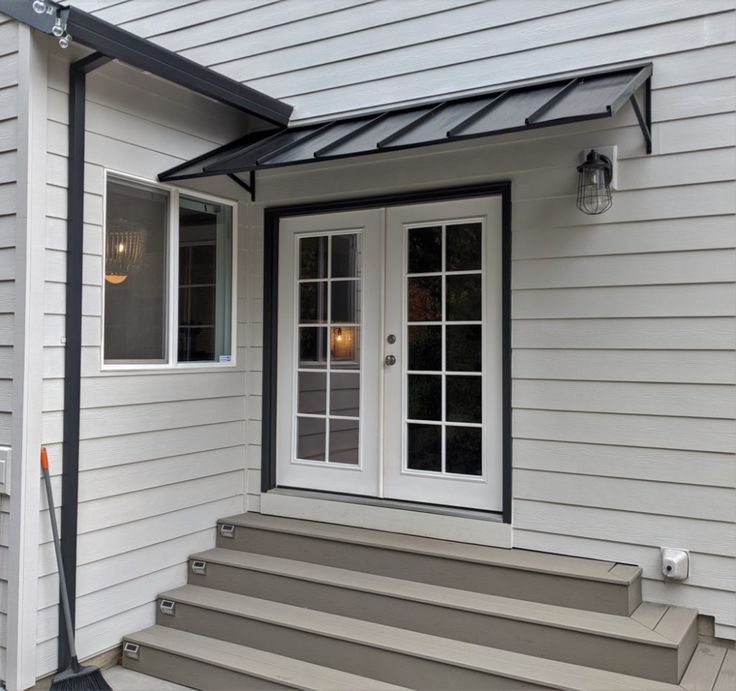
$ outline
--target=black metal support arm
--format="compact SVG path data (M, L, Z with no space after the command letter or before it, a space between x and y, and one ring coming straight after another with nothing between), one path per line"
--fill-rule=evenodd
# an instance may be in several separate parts
M630 95L630 101L645 140L647 154L652 154L652 131L651 108L651 78L645 84L645 111L643 115L635 94Z
M256 184L255 171L251 170L249 173L249 183L245 182L235 174L228 174L228 177L239 186L249 192L251 201L255 201L256 189Z

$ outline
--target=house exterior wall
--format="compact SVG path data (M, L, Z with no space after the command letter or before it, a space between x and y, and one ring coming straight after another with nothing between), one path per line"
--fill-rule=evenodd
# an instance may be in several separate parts
M734 533L735 515L734 363L736 286L734 85L736 74L734 0L672 1L500 0L489 2L322 0L277 2L228 0L176 2L77 0L74 4L295 105L295 119L305 121L625 60L653 60L654 154L645 155L640 131L628 106L612 121L579 124L412 152L259 173L257 205L239 204L237 366L205 371L101 371L103 169L146 178L243 133L237 113L114 64L88 77L88 84L78 601L79 650L82 657L113 647L124 633L153 623L155 593L184 582L186 554L213 545L215 518L260 507L263 210L266 206L511 179L513 206L513 325L514 544L518 547L636 563L644 567L644 598L692 606L716 618L716 635L736 638ZM65 264L68 55L49 40L43 227L42 433L51 455L55 493L60 496ZM612 210L595 220L574 209L575 166L582 148L613 144L619 147L619 185ZM58 584L46 510L36 517L40 531L35 674L55 670ZM691 549L692 575L684 585L664 584L659 574L659 546ZM1 83L0 168L6 155L3 134L12 117L12 84ZM234 199L243 192L222 179L192 187ZM13 226L2 206L0 260L9 245L3 228ZM3 603L3 533L0 528L0 613Z
M243 116L186 91L117 64L109 64L87 77L83 317L77 595L77 647L82 658L118 645L122 634L153 624L157 592L185 583L187 554L214 546L216 518L244 510L245 399L247 351L238 346L234 367L110 371L102 368L103 220L105 170L154 182L159 172L239 136L244 131ZM49 450L55 498L61 497L64 348L64 324L68 95L69 55L49 41L48 90L43 369L43 442ZM40 518L36 676L56 670L58 577L45 501ZM243 198L242 190L225 179L196 189L232 199ZM244 295L247 274L241 267L239 294ZM247 213L241 204L238 216L244 224ZM243 322L242 302L238 322ZM239 266L248 265L241 255Z

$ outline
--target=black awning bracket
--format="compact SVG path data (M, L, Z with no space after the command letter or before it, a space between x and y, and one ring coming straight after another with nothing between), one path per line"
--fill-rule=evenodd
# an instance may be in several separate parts
M232 181L249 193L251 202L255 202L256 196L256 180L255 171L251 170L249 173L249 183L244 182L238 175L230 173L226 176L232 180Z
M646 150L647 154L652 154L652 128L651 105L651 75L646 81L644 86L645 90L644 98L645 106L643 115L635 93L632 93L629 98L632 107L645 140Z

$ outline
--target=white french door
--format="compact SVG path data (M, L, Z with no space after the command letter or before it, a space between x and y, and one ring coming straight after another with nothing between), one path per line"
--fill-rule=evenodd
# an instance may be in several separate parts
M499 511L502 507L502 421L501 200L494 197L287 218L281 221L279 259L277 433L277 481L279 485L427 503Z

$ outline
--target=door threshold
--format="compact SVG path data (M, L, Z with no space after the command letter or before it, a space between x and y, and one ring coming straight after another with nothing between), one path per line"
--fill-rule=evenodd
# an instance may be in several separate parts
M484 511L344 494L280 487L260 495L260 513L269 515L328 523L388 532L392 532L466 543L506 548L512 548L512 526L503 522L501 515Z
M396 509L460 517L495 522L502 522L502 512L491 512L482 510L432 504L358 495L285 487L276 487L269 492L289 496L295 496L334 501Z

